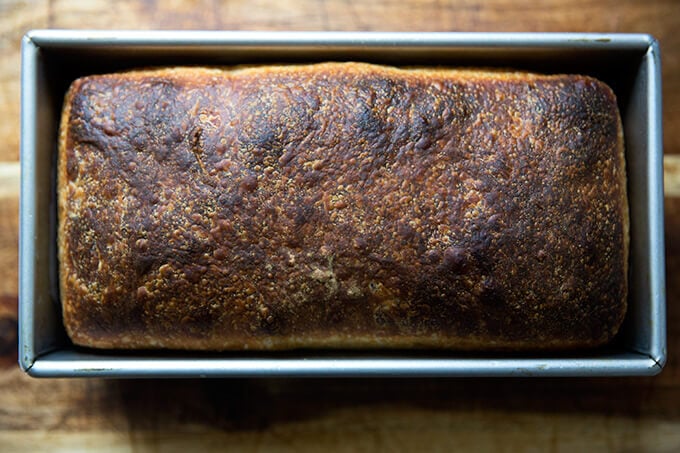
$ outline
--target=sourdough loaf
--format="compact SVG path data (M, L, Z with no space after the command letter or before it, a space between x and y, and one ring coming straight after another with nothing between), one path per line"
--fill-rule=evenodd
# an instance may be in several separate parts
M405 348L420 347L486 350L561 349L602 345L616 334L626 310L628 212L621 123L614 94L605 84L587 76L444 69L402 69L359 63L323 64L226 69L168 68L86 77L74 81L66 97L61 124L58 163L59 271L64 324L74 344L99 348L164 348L209 350L311 348Z

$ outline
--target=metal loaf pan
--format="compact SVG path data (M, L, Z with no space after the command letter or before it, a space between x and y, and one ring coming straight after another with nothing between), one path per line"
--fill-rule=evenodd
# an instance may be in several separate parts
M666 358L660 61L658 43L649 35L633 34L366 33L278 32L155 32L34 30L24 37L22 51L22 91L20 241L20 311L19 362L29 375L43 377L129 377L344 376L582 376L651 375L660 372ZM465 354L449 351L300 351L280 353L245 352L214 354L159 352L91 351L73 347L66 337L61 323L57 279L56 250L55 163L58 124L63 96L70 82L79 76L156 65L225 65L274 62L310 62L328 60L356 60L407 66L418 65L504 67L552 73L576 73L592 75L608 83L617 95L624 123L631 222L630 288L628 316L615 343L602 350L547 355Z

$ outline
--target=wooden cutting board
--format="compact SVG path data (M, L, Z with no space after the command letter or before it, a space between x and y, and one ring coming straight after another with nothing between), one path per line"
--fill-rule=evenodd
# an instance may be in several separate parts
M0 0L0 451L188 451L191 447L219 451L525 451L680 451L680 182L680 2L673 0L626 1L492 0L488 1L394 0L281 0L276 2L236 0L222 2L215 0L30 1ZM16 364L16 351L20 38L27 29L69 28L452 31L549 31L652 32L661 42L663 66L665 147L667 172L666 222L668 299L668 363L662 374L652 378L566 379L266 380L35 380L24 375Z

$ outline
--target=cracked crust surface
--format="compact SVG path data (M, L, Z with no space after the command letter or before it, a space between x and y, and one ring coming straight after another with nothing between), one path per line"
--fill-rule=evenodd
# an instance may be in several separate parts
M58 173L60 286L65 328L75 344L99 348L276 349L307 347L414 347L533 350L599 346L613 338L626 311L628 224L622 130L614 95L606 85L590 77L490 71L427 69L406 70L360 63L327 63L313 65L256 67L243 69L171 68L86 77L74 81L65 100L60 136Z

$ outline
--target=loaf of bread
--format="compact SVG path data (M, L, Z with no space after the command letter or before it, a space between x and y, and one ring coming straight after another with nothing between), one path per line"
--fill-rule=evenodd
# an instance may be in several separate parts
M627 292L628 214L622 128L615 97L608 85L589 77L576 75L541 75L517 72L385 67L358 62L223 69L167 68L85 77L74 81L65 99L60 135L58 167L59 269L64 324L74 344L98 348L162 348L208 350L311 348L447 348L461 350L535 350L595 347L613 339L625 315Z

